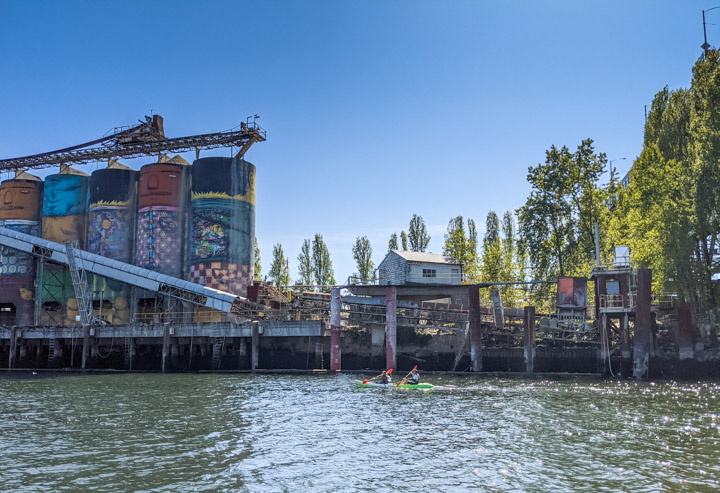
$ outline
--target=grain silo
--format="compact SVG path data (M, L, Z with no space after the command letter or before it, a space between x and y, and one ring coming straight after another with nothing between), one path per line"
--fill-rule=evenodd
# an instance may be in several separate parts
M122 262L131 263L133 258L133 248L135 235L137 172L116 162L112 162L107 168L97 170L90 175L90 200L88 218L88 251ZM100 316L113 324L122 324L132 321L129 307L130 287L117 281L96 276L89 276L93 298L94 316Z
M89 177L84 173L63 165L59 174L50 175L45 179L44 190L42 229L42 238L63 244L77 240L80 249L86 249L87 226L89 199ZM65 267L45 263L38 295L41 301L41 316L40 323L44 325L77 325L79 313L78 305L69 273Z
M26 326L34 324L35 259L29 254L5 247L0 247L0 272L2 279L0 286L0 325L11 325ZM35 236L39 236L42 205L43 184L41 178L19 171L14 179L4 181L0 186L0 226Z
M189 280L205 286L245 296L253 278L254 258L253 244L255 233L255 166L242 159L212 157L195 160L191 168L191 231Z

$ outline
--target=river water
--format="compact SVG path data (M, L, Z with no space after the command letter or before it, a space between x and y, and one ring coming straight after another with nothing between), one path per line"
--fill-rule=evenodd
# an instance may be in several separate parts
M35 375L0 377L0 491L299 491L716 491L720 489L720 384L713 382L643 382L569 378L443 377L429 376L424 380L444 387L428 391L355 387L353 375L325 376L148 374L49 376Z

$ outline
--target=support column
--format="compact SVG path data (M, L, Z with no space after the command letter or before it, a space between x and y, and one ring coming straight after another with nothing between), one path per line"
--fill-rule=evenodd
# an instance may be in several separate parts
M534 365L536 350L535 312L535 306L526 306L524 309L524 349L526 372L531 374L534 373Z
M482 339L480 309L479 286L473 285L469 287L468 297L469 307L470 335L470 342L471 364L473 373L482 371Z
M313 366L314 369L323 369L323 350L324 350L322 341L316 341L315 344L314 365Z
M330 352L330 371L341 371L341 365L340 332L341 321L340 312L340 288L332 288L331 291L330 316L331 343Z
M59 338L54 338L54 354L53 363L60 362L64 361L63 360L63 339Z
M242 337L238 338L239 342L238 361L238 369L243 369L244 363L247 357L247 343L246 338Z
M621 349L621 353L623 360L630 360L631 356L630 338L629 329L629 318L627 313L624 313L620 321L621 325L621 332L622 338Z
M397 291L396 287L387 287L386 292L386 370L392 369L397 370Z
M259 324L258 320L253 322L252 333L251 356L251 371L256 371L258 364L259 355L258 351L259 341Z
M133 366L134 360L136 353L136 342L135 338L133 333L133 335L130 339L129 358L129 370L131 371L133 370Z
M164 323L164 329L162 347L162 373L166 373L167 369L167 363L169 352L170 334L170 330L169 323Z
M17 343L17 330L14 326L10 330L10 344L9 353L8 368L11 369L13 368L16 361Z
M635 378L641 378L646 376L649 366L649 359L653 351L652 343L651 322L651 271L648 269L638 269L638 277L637 296L634 337L634 369L633 373Z
M678 328L678 339L679 359L681 360L694 358L694 340L692 328L692 320L690 308L686 303L677 308Z
M85 326L84 329L82 356L81 367L84 371L87 368L89 362L90 350L91 337L90 339L90 326Z

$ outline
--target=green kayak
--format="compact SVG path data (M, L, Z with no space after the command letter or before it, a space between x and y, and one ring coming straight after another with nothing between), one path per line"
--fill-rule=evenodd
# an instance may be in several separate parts
M395 388L422 389L431 389L435 386L427 383L413 384L404 384L398 385L395 383L384 384L376 382L372 382L364 383L360 380L355 380L357 386L362 387L372 387Z

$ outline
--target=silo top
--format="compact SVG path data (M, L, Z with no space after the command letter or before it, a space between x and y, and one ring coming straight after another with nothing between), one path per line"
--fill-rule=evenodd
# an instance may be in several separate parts
M185 191L182 186L183 182L183 168L175 164L150 164L142 167L140 171L140 179L138 189L138 207L141 208L153 206L163 206L180 207Z
M193 200L205 198L224 198L238 200L255 205L255 166L247 161L239 159L216 157L197 159L192 166L192 183L191 188Z
M107 168L97 170L92 173L90 180L90 207L105 206L119 206L128 207L133 205L137 178L137 172L128 168Z
M3 182L0 186L0 220L11 219L17 219L33 221L39 221L41 209L43 183L32 180L27 180L11 179Z
M81 214L86 214L88 210L89 198L88 192L89 184L89 177L75 174L57 174L46 177L45 182L45 187L43 209L43 216L65 216Z

